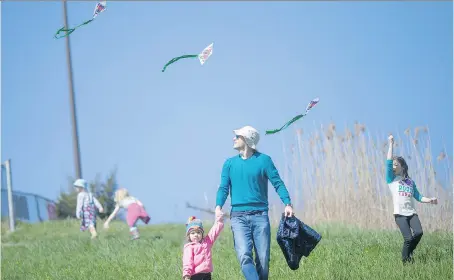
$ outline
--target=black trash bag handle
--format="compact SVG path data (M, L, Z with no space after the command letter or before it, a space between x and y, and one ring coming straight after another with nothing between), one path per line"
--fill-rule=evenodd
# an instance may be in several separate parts
M285 222L289 219L296 219L295 215L290 216L292 217L288 217L284 214L286 213L282 213L282 215L281 219L283 224L283 228L282 228L283 230L287 228L290 228L288 224ZM290 233L290 230L289 231Z

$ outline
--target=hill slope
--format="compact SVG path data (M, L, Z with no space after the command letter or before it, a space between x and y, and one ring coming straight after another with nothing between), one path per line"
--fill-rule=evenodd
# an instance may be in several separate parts
M2 279L14 280L53 279L63 280L90 279L181 279L181 261L184 238L184 227L180 225L162 225L141 227L141 240L130 241L127 226L122 223L114 222L108 231L99 228L100 238L91 242L88 232L80 233L77 221L67 220L33 225L20 224L16 233L6 234L2 231ZM414 265L403 267L400 260L402 237L398 231L367 231L334 226L321 225L313 227L323 235L322 240L309 258L302 260L299 270L291 271L286 264L282 253L276 242L276 230L272 231L272 239L270 279L305 279L339 280L346 279L387 279L452 279L453 264L452 233L426 233L416 251ZM214 279L230 280L243 279L234 251L230 226L227 219L226 227L214 247Z

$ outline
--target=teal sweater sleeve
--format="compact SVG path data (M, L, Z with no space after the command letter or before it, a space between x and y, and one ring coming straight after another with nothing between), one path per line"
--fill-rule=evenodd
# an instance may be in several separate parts
M387 184L389 184L394 180L395 176L393 170L393 160L386 160L386 180Z
M220 206L222 208L229 194L230 182L230 178L229 174L230 168L230 159L229 159L224 162L224 163L221 174L221 182L217 192L216 202L216 206Z
M271 158L267 156L265 172L268 178L275 189L281 200L285 205L290 204L291 204L291 200L288 191L277 170Z
M416 184L413 180L413 187L414 193L413 195L416 200L420 202L421 202L423 196L419 191L417 188Z

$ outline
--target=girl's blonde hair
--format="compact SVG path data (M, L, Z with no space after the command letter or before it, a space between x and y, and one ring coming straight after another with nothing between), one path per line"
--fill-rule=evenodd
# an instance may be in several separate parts
M117 203L124 199L125 198L129 196L129 194L127 190L128 189L122 188L120 189L119 189L115 192L115 196L114 201Z

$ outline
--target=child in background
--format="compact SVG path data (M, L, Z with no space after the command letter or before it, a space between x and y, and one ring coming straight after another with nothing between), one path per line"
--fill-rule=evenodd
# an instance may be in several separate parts
M130 228L130 232L132 236L132 240L140 238L138 230L136 226L137 221L140 219L146 224L150 221L150 217L145 210L143 204L139 200L134 197L129 195L128 191L124 187L115 192L115 201L116 205L114 210L108 218L104 224L104 228L108 228L110 222L117 214L121 208L127 209L127 216L126 220L128 225Z
M436 197L429 198L422 195L417 188L416 183L410 177L408 173L408 165L403 157L393 156L393 149L394 139L392 135L388 136L389 145L386 163L386 180L393 197L394 211L393 211L396 224L398 225L404 239L402 251L402 260L404 264L411 263L413 262L413 253L422 238L423 233L422 226L415 208L414 201L415 200L421 203L437 204L438 201Z
M87 182L83 179L77 179L73 184L77 192L78 192L77 201L76 215L77 219L81 219L81 224L80 229L81 231L89 230L93 239L97 237L96 224L96 206L102 214L103 210L104 211L102 206L92 193L88 191L88 186Z
M183 280L211 280L211 274L213 270L212 259L212 248L214 244L224 227L223 219L223 215L217 215L214 224L206 236L203 236L204 232L202 221L193 216L190 217L186 226L186 234L187 242L184 246L183 257Z

